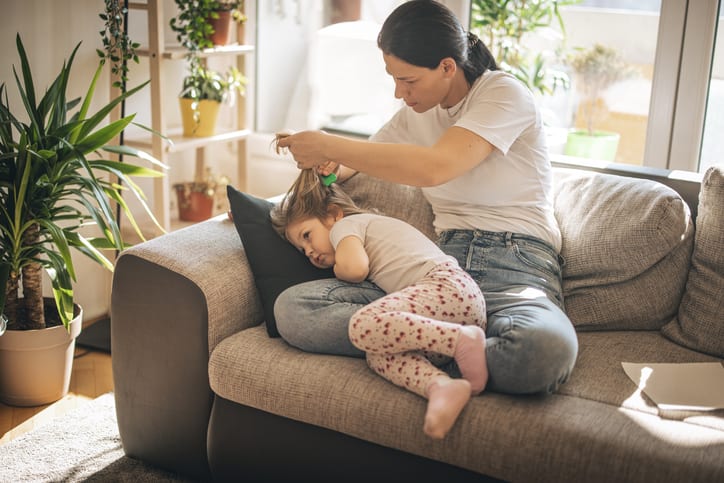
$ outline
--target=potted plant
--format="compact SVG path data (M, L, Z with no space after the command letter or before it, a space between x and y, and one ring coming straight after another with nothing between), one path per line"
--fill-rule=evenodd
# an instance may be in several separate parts
M177 38L182 46L193 52L219 45L226 45L229 41L229 27L232 20L241 25L247 20L244 10L244 0L175 0L178 10L177 15L171 18L170 23L171 29L177 34ZM237 39L241 43L243 39Z
M236 93L243 95L245 91L246 78L236 67L230 66L226 72L222 73L205 67L197 59L191 62L190 73L184 78L181 93L179 94L184 136L193 136L197 137L210 136L214 134L219 110L221 103L231 100Z
M244 4L243 0L218 0L218 9L212 12L207 19L213 31L209 38L213 45L225 45L229 44L231 36L230 34L232 22L242 27L246 21L247 17L244 12ZM238 44L243 44L244 39L243 30L237 37Z
M567 155L614 161L620 137L620 133L598 130L594 127L601 119L606 110L602 95L608 88L616 82L630 78L637 74L636 70L622 58L618 51L613 48L599 44L595 44L587 49L578 49L569 57L569 63L576 76L576 86L582 97L579 106L579 112L583 115L585 129L574 129L569 131L564 152Z
M212 174L211 169L207 167L204 179L197 179L193 182L178 183L173 185L176 193L179 211L179 220L195 222L206 220L212 216L215 206L219 200L219 195L226 194L226 187L229 182L228 178L225 176L216 177Z
M470 29L486 44L495 58L499 68L514 75L533 91L542 94L552 94L559 86L568 89L570 80L564 69L554 68L557 57L554 52L540 51L537 43L535 49L531 48L530 36L534 33L554 35L550 27L555 21L563 34L565 34L564 22L560 14L560 7L578 4L582 0L512 0L501 2L492 2L488 0L472 0Z
M80 333L82 310L73 300L73 283L77 277L70 249L75 249L111 271L114 266L101 250L123 250L125 246L110 202L115 202L122 208L139 235L143 237L121 194L121 190L132 193L140 200L150 218L155 221L142 192L132 180L132 176L155 177L164 175L160 171L101 158L102 151L142 158L160 164L144 153L129 147L108 145L133 120L134 114L109 123L104 120L114 107L146 85L140 85L117 97L94 113L89 112L94 90L103 66L98 66L84 99L67 99L66 90L78 44L42 98L37 99L30 66L19 34L16 43L21 65L20 76L15 75L23 109L22 113L14 111L9 104L4 82L0 87L0 288L0 312L7 321L7 329L0 339L0 400L8 404L29 406L48 403L63 397L68 389L75 337ZM44 299L41 280L44 269L50 280L54 297ZM93 237L86 233L88 225L95 225ZM104 178L116 176L121 183Z

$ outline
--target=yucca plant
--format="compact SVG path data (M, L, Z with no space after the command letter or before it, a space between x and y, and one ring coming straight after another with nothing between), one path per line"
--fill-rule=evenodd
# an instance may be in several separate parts
M141 190L130 177L163 177L162 171L103 158L102 152L122 154L147 160L161 168L161 164L146 153L124 146L109 145L133 120L134 114L110 123L106 119L115 106L145 86L141 85L117 97L94 113L88 114L92 97L102 69L100 64L83 99L66 99L66 91L73 61L80 44L76 46L54 81L38 102L29 63L19 34L16 41L21 67L21 76L13 69L23 108L22 116L12 111L9 104L5 84L0 85L0 289L0 314L5 314L10 322L9 328L19 330L44 328L45 322L42 282L43 268L49 276L60 321L67 327L73 317L73 281L77 280L70 248L75 249L112 271L113 265L101 250L122 250L126 247L114 215L111 202L118 203L139 235L143 236L122 195L123 191L130 192L139 199L151 219L155 221ZM97 226L98 237L85 237L80 229L92 223ZM18 298L21 284L23 298Z

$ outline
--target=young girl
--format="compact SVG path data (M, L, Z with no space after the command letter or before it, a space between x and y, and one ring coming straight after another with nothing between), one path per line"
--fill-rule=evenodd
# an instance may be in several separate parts
M355 283L370 279L388 294L358 310L349 321L349 337L354 345L365 352L368 365L376 372L393 383L428 399L423 430L430 437L440 439L446 435L471 396L483 392L488 378L485 353L485 303L478 285L458 264L455 259L445 254L428 238L412 226L395 218L364 212L335 184L326 187L312 169L302 171L282 202L271 212L272 224L279 233L307 256L314 266L333 269L339 279ZM447 362L454 357L463 379L453 379L437 367Z

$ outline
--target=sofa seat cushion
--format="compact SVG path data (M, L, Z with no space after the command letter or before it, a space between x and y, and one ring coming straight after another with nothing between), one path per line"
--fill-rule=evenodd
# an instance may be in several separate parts
M675 190L655 181L573 170L559 169L556 173L554 192L555 200L555 214L562 232L563 284L566 311L577 330L658 330L676 315L685 286L690 264L694 230L688 205Z
M580 397L561 393L546 397L516 397L487 393L473 399L445 440L435 441L425 436L422 430L425 400L395 386L371 372L363 359L305 353L289 346L282 340L268 338L263 327L253 327L227 338L212 353L209 365L210 384L213 391L223 398L277 415L338 431L361 439L455 465L505 480L537 480L544 474L548 481L693 480L721 479L724 475L724 431L709 426L662 418L651 411L621 407L623 395L636 389L632 382L617 379L627 390L612 389L610 394L575 381L576 370L569 384L585 395ZM641 341L622 338L633 358ZM610 376L603 370L601 387L611 387ZM580 364L585 367L589 356L585 352ZM580 377L589 376L583 368Z
M638 388L622 369L621 362L648 363L723 362L721 359L690 350L672 342L656 331L612 331L579 333L579 350L576 365L569 381L560 387L559 394L592 400L611 405L652 414L667 419L675 419L724 431L724 411L661 411L648 396Z

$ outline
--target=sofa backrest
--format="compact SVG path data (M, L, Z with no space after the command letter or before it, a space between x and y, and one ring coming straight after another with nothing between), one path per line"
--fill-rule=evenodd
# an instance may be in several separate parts
M567 313L578 330L658 329L674 317L684 290L690 262L694 231L691 206L697 206L696 182L679 183L679 187L689 199L685 199L673 188L656 181L586 170L555 167L554 190L555 213L562 231L563 287ZM407 221L434 240L433 214L420 189L379 180L363 174L358 174L344 183L345 189L358 204Z

